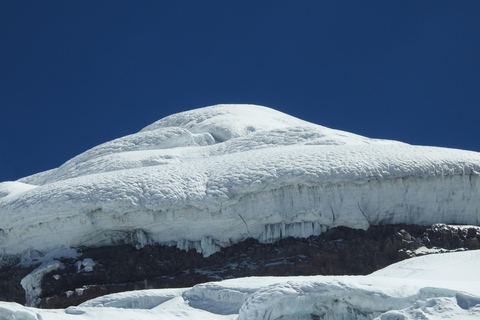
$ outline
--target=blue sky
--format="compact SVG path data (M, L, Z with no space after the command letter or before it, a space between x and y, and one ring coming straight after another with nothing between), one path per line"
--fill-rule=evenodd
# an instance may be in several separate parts
M252 103L268 106L318 124L371 137L398 140L413 144L441 146L480 151L479 135L480 93L480 1L152 1L48 1L0 1L0 181L12 180L59 166L72 157L101 143L132 133L169 114L219 103Z

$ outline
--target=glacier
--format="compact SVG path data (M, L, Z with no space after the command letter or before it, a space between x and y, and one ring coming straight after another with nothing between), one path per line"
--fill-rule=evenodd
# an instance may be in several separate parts
M71 159L58 168L13 181L0 182L0 266L26 260L67 248L131 244L139 248L149 244L167 244L186 250L193 249L208 256L232 244L251 237L267 244L283 237L306 237L319 234L337 225L366 230L370 225L403 224L430 225L436 223L479 225L480 191L480 153L454 149L411 145L401 142L369 138L307 122L267 107L252 105L217 105L175 114L159 120L136 133L101 144Z
M366 276L316 276L294 277L249 277L199 284L189 288L169 289L151 289L117 293L99 297L65 309L41 309L23 306L10 302L0 302L0 319L40 320L75 319L132 319L263 320L401 320L480 319L480 276L478 272L478 261L480 261L480 251L464 251L452 253L437 254L413 258L394 264Z

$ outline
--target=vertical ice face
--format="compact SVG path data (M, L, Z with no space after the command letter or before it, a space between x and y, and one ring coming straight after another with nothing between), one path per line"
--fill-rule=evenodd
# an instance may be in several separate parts
M442 148L413 146L393 141L371 139L346 132L331 129L303 121L269 108L252 105L218 105L172 115L156 122L137 133L116 139L93 148L68 161L59 168L11 182L0 183L0 248L4 264L11 257L34 251L45 252L63 246L96 246L127 243L140 247L152 243L170 244L186 250L194 249L207 256L230 244L252 237L264 242L272 242L285 236L306 237L319 234L333 226L345 226L364 229L377 224L405 223L416 224L450 223L479 224L480 192L479 187L480 153Z

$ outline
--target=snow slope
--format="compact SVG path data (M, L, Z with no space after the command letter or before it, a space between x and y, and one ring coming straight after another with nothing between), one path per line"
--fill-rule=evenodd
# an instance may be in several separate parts
M480 251L461 252L430 255L403 261L367 276L323 276L301 277L251 277L200 284L191 288L177 289L160 289L126 292L104 296L86 302L77 307L70 307L64 310L46 310L24 307L14 303L0 302L0 319L42 320L69 319L145 319L172 319L225 320L229 319L248 320L279 320L283 319L300 320L357 320L374 319L378 320L437 319L480 319L480 275L478 271L480 256Z
M164 243L186 249L193 248L207 256L230 244L252 237L264 242L271 242L286 236L306 237L318 234L336 225L367 229L370 225L404 223L426 225L437 223L479 224L480 192L479 188L480 154L462 150L408 145L400 142L372 139L306 122L266 107L251 105L218 105L172 115L158 121L138 132L97 146L66 162L61 167L12 182L0 183L0 247L3 264L13 257L27 258L64 247L95 246L128 243L141 247L148 243Z

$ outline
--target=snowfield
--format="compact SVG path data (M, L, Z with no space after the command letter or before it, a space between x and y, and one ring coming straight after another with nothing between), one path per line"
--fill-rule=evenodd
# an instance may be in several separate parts
M286 236L305 237L319 234L332 227L341 226L365 229L372 225L402 223L424 225L447 223L479 225L480 191L479 187L480 153L460 150L409 145L400 142L372 139L306 122L266 107L251 105L217 105L168 116L150 125L139 132L97 146L66 162L61 167L12 182L0 183L0 240L1 264L6 264L20 257L24 261L63 248L131 243L139 248L150 243L174 245L186 250L194 248L205 256L211 255L220 249L251 237L267 243Z
M158 289L126 292L104 296L86 302L78 306L65 309L48 310L25 307L14 303L0 302L0 319L32 320L101 319L147 319L248 320L279 320L283 319L298 320L357 320L460 319L464 320L480 318L480 274L478 270L480 258L480 251L466 251L425 256L406 260L366 276L262 277L243 278L200 284L191 288L177 289Z

